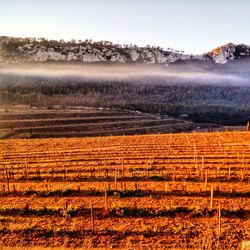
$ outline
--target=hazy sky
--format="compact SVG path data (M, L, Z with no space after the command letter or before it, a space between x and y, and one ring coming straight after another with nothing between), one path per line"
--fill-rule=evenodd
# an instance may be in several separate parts
M128 44L132 43L142 46L149 45L156 45L166 48L170 47L183 50L187 53L200 53L208 51L215 47L229 42L250 44L250 0L0 0L0 35L18 36L25 37L42 37L54 39L92 39L96 41L104 40L108 40L114 43Z

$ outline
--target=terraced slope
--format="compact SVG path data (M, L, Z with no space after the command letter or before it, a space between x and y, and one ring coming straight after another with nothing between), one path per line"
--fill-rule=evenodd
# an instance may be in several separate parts
M5 113L0 113L0 138L29 138L58 137L67 137L90 136L107 135L140 134L156 132L171 132L183 130L183 131L196 128L194 124L180 119L176 119L169 117L160 117L156 115L152 115L135 112L111 110L28 110L26 111L13 111L7 114Z

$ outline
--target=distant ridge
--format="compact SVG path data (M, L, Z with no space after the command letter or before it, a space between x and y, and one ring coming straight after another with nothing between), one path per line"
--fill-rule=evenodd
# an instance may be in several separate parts
M169 48L166 50L160 47L154 46L139 47L136 45L124 45L116 44L106 41L94 42L91 40L80 41L72 40L70 42L51 40L47 40L43 38L20 38L1 36L0 39L0 63L7 63L40 62L74 62L91 63L102 62L125 63L159 64L166 65L178 62L203 61L210 61L215 63L222 64L238 59L250 56L250 46L243 44L236 45L232 43L228 43L202 55L192 55L186 54L182 51L176 50Z

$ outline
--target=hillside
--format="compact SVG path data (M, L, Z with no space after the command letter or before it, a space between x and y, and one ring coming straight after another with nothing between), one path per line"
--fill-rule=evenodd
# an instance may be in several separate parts
M188 55L181 51L169 48L166 50L156 46L139 47L135 45L127 45L113 44L107 41L93 42L92 40L78 41L72 40L68 42L63 41L47 40L43 38L26 38L0 37L0 62L5 63L36 62L47 62L51 61L56 62L81 62L85 63L102 62L130 63L161 64L166 65L181 61L210 61L223 64L230 61L244 57L248 57L250 54L250 47L244 44L236 45L230 43L215 49L202 55Z
M178 119L183 115L192 122L226 125L245 125L250 118L250 104L249 100L250 92L250 48L246 45L235 45L230 43L198 56L187 55L182 51L176 51L172 49L165 50L158 47L139 47L135 45L118 45L106 41L94 42L90 40L66 42L62 40L58 41L49 41L44 39L0 37L0 108L8 110L12 105L27 105L42 109L51 109L59 105L61 109L77 106L97 108L105 108L138 111L163 116L167 115Z
M139 47L135 45L125 45L113 44L107 41L93 42L91 40L64 42L63 40L57 41L49 41L44 39L26 38L25 39L8 37L0 37L1 57L1 61L11 63L24 62L28 62L32 61L37 62L58 61L69 62L85 62L83 63L104 62L131 63L131 62L148 63L160 63L164 64L174 62L180 59L182 60L190 58L190 56L184 54L179 51L175 51L171 49L165 51L159 47Z

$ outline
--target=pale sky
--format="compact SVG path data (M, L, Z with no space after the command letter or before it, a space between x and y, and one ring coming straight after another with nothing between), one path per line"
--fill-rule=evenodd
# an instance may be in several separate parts
M183 50L187 53L202 53L229 42L250 44L250 0L0 0L0 36L4 35L22 37L43 37L51 39L63 39L67 40L74 39L91 39L95 41L106 40L116 43L127 44L136 44L140 46L152 45Z

